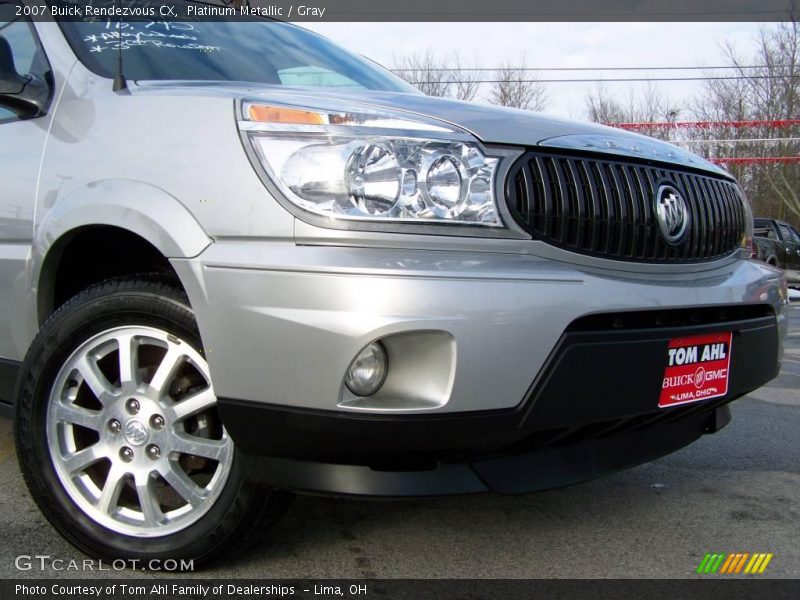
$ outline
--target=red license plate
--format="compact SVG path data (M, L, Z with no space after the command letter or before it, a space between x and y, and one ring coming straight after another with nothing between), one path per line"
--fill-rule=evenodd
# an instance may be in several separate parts
M668 407L720 397L727 394L730 372L730 359L732 348L732 332L706 334L672 339L667 348L666 365L658 407Z

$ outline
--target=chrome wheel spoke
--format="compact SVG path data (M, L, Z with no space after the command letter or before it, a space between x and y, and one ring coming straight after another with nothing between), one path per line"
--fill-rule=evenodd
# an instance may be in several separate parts
M166 385L183 361L185 354L179 346L175 345L171 345L158 367L150 383L150 387L161 394L165 393Z
M172 450L177 453L197 456L217 461L221 461L226 456L229 447L229 443L227 439L219 440L214 440L192 436L176 434L173 441Z
M106 454L100 444L97 443L74 453L68 455L62 459L66 471L72 475L82 472L90 466L105 458Z
M169 461L169 467L159 471L162 477L173 489L178 494L189 504L193 507L199 505L205 498L204 490L192 481L185 473L175 461Z
M138 367L136 357L136 348L135 337L131 335L122 335L117 337L118 347L119 366L120 382L124 384L128 382L136 383L138 378L136 377Z
M114 389L97 367L95 361L90 361L87 356L82 356L75 367L85 383L99 402L103 403L106 396L114 394Z
M216 397L210 387L203 390L181 400L173 405L173 417L176 422L180 421L186 418L209 408L216 404Z
M58 403L55 412L55 416L59 421L74 425L80 426L97 431L100 431L102 427L101 422L101 412L83 408L73 404Z
M123 481L126 474L124 469L118 465L113 465L109 471L100 496L96 504L96 508L101 512L107 515L111 513L117 507L120 493L121 493Z
M149 472L144 473L140 472L135 477L135 486L144 523L149 526L156 526L161 521L163 514L156 499L154 491L152 488L152 480Z

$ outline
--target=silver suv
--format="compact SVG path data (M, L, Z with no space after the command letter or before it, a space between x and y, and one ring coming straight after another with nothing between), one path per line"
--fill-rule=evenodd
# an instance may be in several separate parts
M785 283L779 271L749 260L753 217L739 187L726 172L674 146L604 127L569 122L521 111L426 97L383 69L301 28L268 20L171 22L83 20L32 23L19 0L0 1L0 396L15 419L17 452L31 494L51 524L78 548L97 557L211 559L277 518L293 491L389 497L485 492L519 493L575 483L660 457L726 425L730 403L778 374L785 331Z

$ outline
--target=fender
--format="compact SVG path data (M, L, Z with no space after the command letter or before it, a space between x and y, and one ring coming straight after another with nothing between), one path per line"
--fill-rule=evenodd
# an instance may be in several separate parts
M14 304L19 312L13 332L14 344L23 356L39 327L39 292L46 260L53 247L67 236L83 227L103 225L119 227L137 235L150 243L166 258L192 258L204 251L213 241L186 207L175 197L158 187L135 180L110 179L93 182L73 190L58 200L43 216L40 203L26 276L18 278L13 289Z
M34 239L34 261L45 256L56 241L69 232L85 226L104 225L120 227L138 235L152 244L167 258L190 258L199 255L212 241L197 220L179 200L161 188L135 180L109 179L90 183L71 192L58 201L36 227Z

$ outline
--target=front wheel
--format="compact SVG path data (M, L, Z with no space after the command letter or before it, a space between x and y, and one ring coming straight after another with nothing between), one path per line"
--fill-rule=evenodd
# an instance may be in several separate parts
M289 497L260 489L246 480L240 458L218 415L212 382L193 314L183 293L170 280L154 276L137 276L109 281L93 286L69 301L48 320L32 345L23 364L16 410L16 448L26 482L42 512L66 539L90 555L111 559L123 558L143 560L174 558L190 559L203 563L277 518Z

